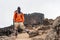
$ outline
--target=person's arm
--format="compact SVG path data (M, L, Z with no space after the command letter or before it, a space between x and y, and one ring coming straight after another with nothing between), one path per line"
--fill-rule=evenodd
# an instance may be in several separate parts
M17 20L16 19L16 14L18 13L14 12L13 21Z
M22 14L22 20L24 23L24 14Z

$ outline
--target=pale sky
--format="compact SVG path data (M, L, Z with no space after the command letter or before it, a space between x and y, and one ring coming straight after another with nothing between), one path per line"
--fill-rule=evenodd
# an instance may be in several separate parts
M50 18L54 19L58 16L60 16L60 0L0 0L0 28L12 25L13 23L13 16L14 12L17 8L19 5L21 8L23 13L28 13L39 12L45 14L45 18L49 18L50 20Z

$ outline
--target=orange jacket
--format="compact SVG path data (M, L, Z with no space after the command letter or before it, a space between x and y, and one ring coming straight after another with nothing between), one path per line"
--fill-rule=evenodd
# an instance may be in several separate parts
M17 14L19 13L14 12L14 17L13 18L14 22L24 22L24 14L23 13Z

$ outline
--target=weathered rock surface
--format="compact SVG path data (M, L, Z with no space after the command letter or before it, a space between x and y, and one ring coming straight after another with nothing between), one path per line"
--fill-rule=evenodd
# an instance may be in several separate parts
M42 24L43 23L44 15L45 14L34 12L36 13L29 14L25 14L25 20L24 24L27 25L31 25L38 24Z
M14 30L14 26L12 25L8 27L4 28L0 28L0 40L60 40L60 30L59 32L60 28L60 17L58 17L54 20L50 19L46 19L42 20L45 21L43 23L45 24L40 25L42 24L35 25L33 28L31 25L27 25L29 26L25 28L29 29L29 32L27 33L18 33L17 39L15 36L11 35L12 34ZM18 27L18 32L22 32L21 31Z

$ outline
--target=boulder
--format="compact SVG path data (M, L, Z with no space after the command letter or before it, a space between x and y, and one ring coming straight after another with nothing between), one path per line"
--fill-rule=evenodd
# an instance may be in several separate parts
M57 34L57 37L55 37L59 39L60 35L60 16L58 16L55 20L53 24L53 28L54 28Z

